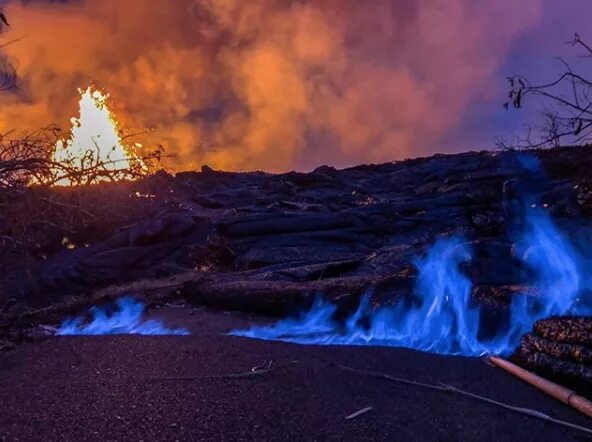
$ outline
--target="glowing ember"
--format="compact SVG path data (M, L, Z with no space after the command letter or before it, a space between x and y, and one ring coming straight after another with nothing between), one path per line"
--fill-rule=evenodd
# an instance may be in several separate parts
M56 144L52 160L58 165L51 171L56 179L54 185L67 186L117 180L126 178L127 174L134 164L142 168L146 168L139 158L123 144L119 132L118 122L107 106L108 95L89 87L84 91L80 89L81 98L79 103L80 111L79 117L70 119L72 123L71 136L67 141L59 140ZM69 175L72 170L77 173L75 178Z

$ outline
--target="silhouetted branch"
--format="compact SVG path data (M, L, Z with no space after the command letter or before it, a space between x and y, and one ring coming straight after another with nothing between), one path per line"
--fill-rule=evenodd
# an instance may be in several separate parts
M558 146L564 144L589 144L592 140L592 79L581 73L576 73L569 63L559 58L566 70L555 79L547 83L532 85L526 77L519 75L512 76L507 78L509 86L508 101L503 105L507 109L511 107L521 109L525 100L531 97L538 97L553 106L553 110L548 110L543 113L542 124L535 132L531 127L527 133L526 137L511 141L498 140L498 145L502 147L524 147L535 148L553 146ZM586 53L585 58L592 57L592 48L583 41L579 35L575 34L574 39L567 44L584 48ZM569 89L568 95L564 92Z
M16 68L13 63L9 61L5 54L0 54L0 92L10 90L16 88L17 82ZM5 29L10 26L4 13L0 11L0 33L4 33ZM8 41L4 43L0 44L0 49L4 48L9 45L21 40L27 36L22 36Z
M592 47L587 44L583 41L578 33L575 33L573 39L566 43L574 46L578 46L578 45L582 47L586 50L587 54L582 57L592 57Z
M26 186L30 180L31 176L43 174L47 170L47 162L52 152L54 140L51 135L54 130L48 129L25 135L17 139L10 139L5 135L0 135L0 187L8 187L13 188Z
M63 159L57 161L52 158L57 142L60 138L61 132L57 127L50 127L40 131L13 139L0 135L0 187L23 187L30 184L49 185L68 182L72 185L89 185L101 182L112 182L122 180L133 180L152 173L159 166L163 153L162 145L153 149L139 153L130 151L130 156L126 159L113 159L101 160L96 153L97 146L91 147L80 156Z

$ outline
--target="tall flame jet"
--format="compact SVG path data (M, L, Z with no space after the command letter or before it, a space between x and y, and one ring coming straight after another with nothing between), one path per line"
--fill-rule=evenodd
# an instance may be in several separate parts
M107 106L108 95L89 86L86 90L78 89L81 96L79 104L79 117L71 119L72 125L70 138L66 141L60 139L56 144L52 159L55 163L64 164L81 172L81 179L75 182L59 167L54 168L55 181L53 185L64 186L70 186L78 184L87 184L123 178L134 162L142 163L139 158L123 144L119 131L118 122ZM108 172L109 177L101 176L101 172ZM121 171L121 176L116 172Z

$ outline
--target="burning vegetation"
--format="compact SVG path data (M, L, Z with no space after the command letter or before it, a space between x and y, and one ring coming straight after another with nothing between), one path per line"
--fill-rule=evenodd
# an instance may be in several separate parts
M142 144L136 143L133 149L124 144L116 117L111 112L107 103L108 95L89 86L86 90L79 90L81 96L79 104L79 118L72 118L71 136L68 140L58 140L51 158L53 166L51 170L54 185L65 186L93 184L106 181L118 181L124 179L134 179L148 171L148 167L135 151ZM76 173L67 173L66 168L72 168Z
M110 111L108 103L109 95L90 86L85 90L79 90L80 96L78 116L71 119L71 128L67 139L61 138L61 131L54 127L42 130L24 137L13 139L3 136L0 140L0 185L6 187L17 187L25 185L74 186L82 186L107 182L132 181L155 171L159 164L162 153L162 146L148 152L140 142L132 142L133 136L124 136L115 115Z
M138 0L10 2L6 9L13 33L22 32L27 37L3 49L10 58L19 61L19 72L27 81L26 94L5 97L6 105L0 107L0 132L14 128L19 132L56 123L64 126L71 116L71 90L89 78L108 89L126 109L119 117L124 128L153 128L147 144L163 143L167 148L166 166L180 171L198 169L203 163L220 170L282 172L294 169L311 169L324 162L342 167L367 162L382 162L423 155L446 147L474 101L480 101L495 81L514 39L536 26L541 19L541 0L523 0L519 15L507 17L514 4L512 0L479 3L469 0L455 0L454 8L442 8L436 3L407 0L381 1L370 8L366 2L331 0L286 1L282 0L178 0L174 2ZM490 94L492 107L497 108L498 95ZM483 17L498 18L494 23L481 23ZM453 61L454 69L442 69Z

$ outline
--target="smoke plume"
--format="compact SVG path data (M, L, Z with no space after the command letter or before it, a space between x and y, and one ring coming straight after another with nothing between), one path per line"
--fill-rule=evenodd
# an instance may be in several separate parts
M4 48L10 58L19 62L20 90L0 97L0 131L36 129L54 123L68 130L70 118L76 114L77 88L85 88L91 82L111 93L115 113L128 133L149 129L148 143L162 143L174 169L192 169L204 164L229 170L263 169L269 171L310 168L323 163L345 166L357 163L388 161L432 152L447 135L458 127L473 102L501 92L490 87L514 40L540 20L542 0L521 0L519 12L511 13L516 1L432 0L186 0L14 1L4 7L12 28L1 37L6 40L24 35L23 39Z

